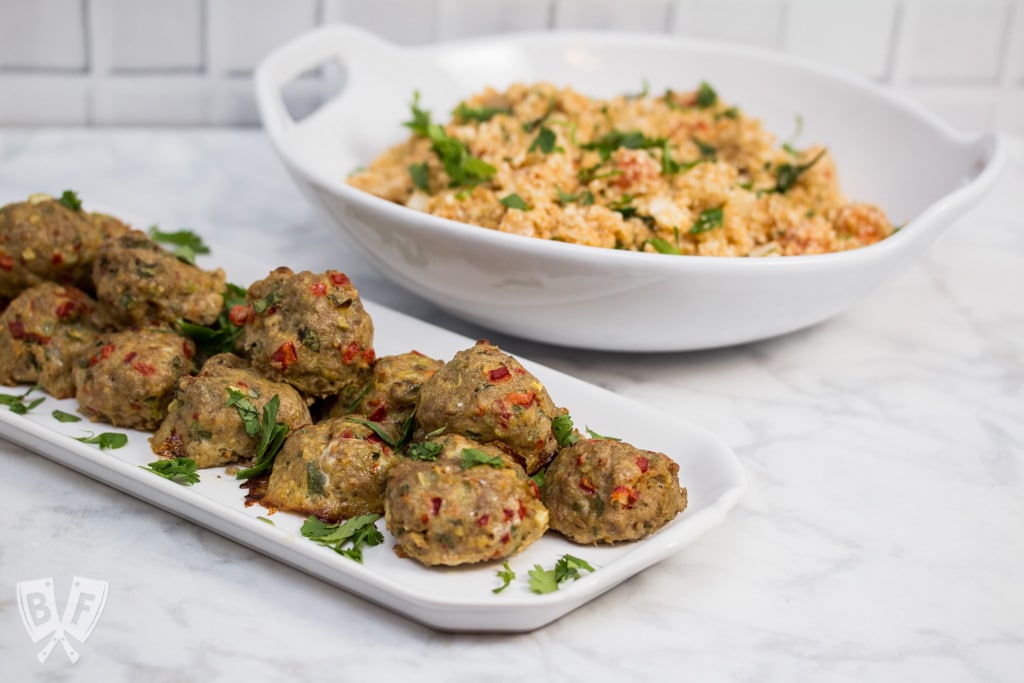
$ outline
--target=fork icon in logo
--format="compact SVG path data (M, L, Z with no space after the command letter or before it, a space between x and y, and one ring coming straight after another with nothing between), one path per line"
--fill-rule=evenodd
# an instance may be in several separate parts
M16 587L19 610L26 629L33 643L38 643L49 636L49 640L37 656L40 663L44 663L59 642L72 663L79 659L79 655L66 636L71 635L80 643L85 643L98 622L105 604L109 582L75 576L72 582L72 587L63 613L59 618L52 577L18 582Z

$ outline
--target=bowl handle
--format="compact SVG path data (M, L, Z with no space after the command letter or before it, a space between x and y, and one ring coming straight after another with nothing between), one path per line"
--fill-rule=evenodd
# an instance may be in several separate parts
M322 27L301 36L279 47L260 62L254 75L257 100L265 129L273 138L279 138L298 125L286 108L283 97L283 88L300 75L330 60L336 60L348 70L348 84L352 83L362 64L378 64L400 53L401 49L396 45L358 27L342 24L335 24Z

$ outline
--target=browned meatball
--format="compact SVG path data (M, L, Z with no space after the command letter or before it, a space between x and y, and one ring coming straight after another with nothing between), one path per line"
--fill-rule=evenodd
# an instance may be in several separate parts
M46 194L37 194L24 201L0 207L0 296L13 297L28 287L47 281L69 284L91 290L91 267L100 244L107 236L125 231L127 227L112 217L89 213L79 208L72 208Z
M179 377L191 371L195 350L195 343L168 330L152 328L111 333L101 336L79 360L74 372L76 398L83 413L93 419L123 427L151 431L157 428L166 415Z
M549 510L551 527L577 543L590 544L638 540L651 534L672 520L687 504L686 488L679 488L678 465L665 454L642 450L623 442L606 439L593 439L576 443L561 450L546 471L542 499Z
M378 358L373 365L372 379L355 401L341 397L330 409L329 416L334 417L352 414L365 415L369 420L379 423L387 432L394 442L402 441L415 410L420 389L423 383L443 366L443 362L414 351L406 353Z
M93 268L93 277L103 322L116 327L141 327L151 323L175 324L180 319L203 325L210 325L217 319L222 307L225 278L223 270L206 271L180 260L139 231L130 232L103 242Z
M88 320L95 307L95 301L74 287L47 282L27 289L14 299L0 317L0 383L11 385L19 383L38 383L49 393L58 398L66 398L74 395L73 369L79 357L93 341L97 333Z
M435 461L407 459L396 465L389 474L385 502L385 517L388 530L395 536L397 551L428 565L460 565L504 558L520 551L542 536L548 526L548 512L540 502L536 486L519 465L499 449L456 435L446 435L433 440L443 448Z
M238 392L260 413L267 402L277 395L280 403L277 420L293 430L310 423L309 411L301 396L289 385L268 380L249 368L245 360L230 354L221 354L211 357L196 376L183 376L179 380L166 417L150 440L153 450L163 458L187 457L196 461L197 467L210 467L251 460L254 456L259 437L247 434L237 406L230 403L232 391Z
M304 427L289 436L276 458L266 491L260 501L266 507L315 515L322 520L334 522L363 514L383 514L385 484L388 473L396 462L391 450L368 426L345 418L331 418L315 425Z
M308 395L321 397L348 392L365 384L375 357L373 347L373 323L363 307L357 290L345 274L333 270L320 274L308 272L295 273L287 267L280 267L250 286L247 297L251 310L243 331L243 349L257 370L269 378L287 382Z
M449 433L461 434L485 443L493 443L516 457L530 475L544 466L555 454L558 444L551 427L552 420L564 412L556 407L544 386L514 358L484 340L473 347L460 351L446 365L423 384L420 392L416 415L417 438L442 427Z

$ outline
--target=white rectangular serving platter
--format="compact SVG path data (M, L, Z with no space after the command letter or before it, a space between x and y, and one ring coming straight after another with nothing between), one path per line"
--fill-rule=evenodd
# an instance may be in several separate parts
M53 460L423 624L445 631L522 632L536 629L559 618L639 572L673 554L722 521L746 489L745 476L734 452L709 432L559 372L522 359L525 366L545 384L556 404L568 408L577 426L624 439L638 447L665 452L680 464L680 481L688 490L689 508L668 525L643 541L613 546L578 546L551 532L509 561L518 578L499 595L491 591L502 583L496 574L500 561L460 568L427 568L410 559L398 558L381 519L377 524L386 537L383 545L365 549L363 565L303 538L298 530L306 517L285 511L272 514L257 504L247 507L238 481L221 468L200 470L201 483L188 487L161 478L139 467L156 459L147 443L149 434L90 422L60 423L51 416L54 409L77 414L75 399L57 400L50 397L24 417L0 408L0 435ZM416 350L444 361L475 341L364 300L376 327L375 344L378 356ZM538 596L528 589L528 571L537 563L548 569L566 552L583 558L595 566L595 572L561 585L557 592ZM105 430L128 433L128 445L118 450L102 450L71 438Z

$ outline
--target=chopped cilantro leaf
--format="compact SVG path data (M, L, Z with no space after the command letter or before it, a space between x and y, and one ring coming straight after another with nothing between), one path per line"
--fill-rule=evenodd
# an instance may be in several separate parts
M539 564L529 571L530 580L529 584L532 592L539 594L544 594L557 591L560 584L570 579L575 580L581 578L580 570L591 572L596 571L589 563L582 559L569 554L565 554L557 560L553 569L547 571Z
M194 265L196 254L209 254L210 250L199 235L190 230L180 230L172 232L164 232L159 230L158 226L154 225L149 228L148 233L151 239L157 242L174 246L173 254L181 261Z
M221 353L232 351L242 331L241 325L233 322L230 317L233 308L246 306L246 291L240 287L228 282L222 296L222 310L214 324L210 326L202 326L182 320L177 321L177 328L178 332L194 341L201 356L205 358Z
M563 447L571 445L579 441L579 436L574 429L574 422L569 414L563 414L554 418L551 423L552 431L559 446Z
M574 194L565 193L556 185L557 199L560 205L564 206L569 203L576 202L583 206L588 206L594 204L595 198L593 194L590 190L583 190Z
M714 106L718 102L718 97L716 92L706 81L702 81L698 89L696 101L697 106L702 109Z
M621 441L620 437L615 437L603 435L598 433L591 429L587 425L586 430L588 435L591 439L606 440Z
M379 514L367 514L351 518L339 524L326 523L313 516L307 518L300 530L303 536L357 562L363 562L363 546L374 546L383 543L383 536L374 523L380 518Z
M460 465L462 469L468 469L475 466L486 465L495 468L504 468L505 464L502 458L498 456L492 456L481 450L476 448L463 448L460 454Z
M498 577L503 581L502 585L492 590L493 593L498 594L508 587L516 577L515 573L511 568L507 560L505 561L502 569L496 572Z
M530 205L516 193L512 193L499 200L501 204L507 207L524 211L527 211L531 209Z
M693 225L689 230L689 234L698 234L709 231L722 226L724 213L722 207L717 207L702 211Z
M126 445L128 441L127 435L122 433L108 432L103 432L99 434L91 434L86 437L75 437L76 440L86 444L98 445L99 449L115 449L120 448Z
M664 254L680 255L681 252L678 247L672 244L663 238L653 237L646 241L658 252Z
M451 181L452 186L474 186L490 178L496 171L495 167L478 158L471 155L465 143L447 133L441 125L432 122L430 113L419 108L419 95L417 91L411 106L413 118L404 124L416 134L430 140L432 151L442 163Z
M799 164L795 165L787 163L778 164L776 171L776 186L771 191L779 193L784 193L793 187L802 175L819 161L824 155L826 150L822 149L812 160L804 164Z
M200 478L196 470L196 463L192 458L178 458L156 461L140 467L164 478L183 485L191 485L199 482Z
M236 479L246 479L260 475L270 471L275 459L283 444L289 432L289 426L276 420L280 403L279 395L275 394L263 407L258 429L260 439L257 445L255 458L251 467L239 470L236 475ZM251 436L248 413L247 409L239 406L237 401L235 405L246 426L246 432ZM241 415L246 410L246 416Z
M429 193L430 189L429 182L429 169L426 161L419 164L409 164L408 170L415 186L422 191Z
M511 108L489 107L470 108L463 102L453 111L453 115L465 122L484 122L489 120L499 114L511 114Z
M58 201L61 204L70 210L77 211L81 210L81 201L76 192L69 190L65 190L62 194Z
M76 415L62 411L58 409L54 409L51 414L58 421L64 423L69 423L80 422L82 418Z
M422 441L424 442L413 443L408 446L406 453L407 457L414 460L436 461L442 449L441 445L432 441Z
M30 393L38 388L36 385L28 388L25 392L19 395L5 394L0 394L0 405L6 405L10 411L16 414L24 415L39 405L45 400L43 396L26 403L24 400Z
M584 149L597 151L604 161L618 148L635 149L647 149L661 147L665 140L664 138L648 138L641 132L636 130L627 132L618 130L612 130L596 140L580 146Z
M529 147L528 152L539 150L545 155L550 154L555 151L565 151L555 143L557 139L553 130L543 125L538 134Z
M349 416L348 420L367 427L373 431L383 442L393 449L397 447L398 445L384 427L380 423L354 416Z

